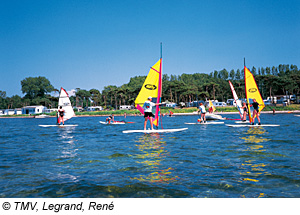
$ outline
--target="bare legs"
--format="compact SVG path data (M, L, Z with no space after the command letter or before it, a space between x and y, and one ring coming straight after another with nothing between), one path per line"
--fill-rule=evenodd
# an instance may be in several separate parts
M152 131L153 129L153 117L149 117L151 128ZM148 117L145 117L144 126L144 130L146 130L147 120L148 122Z
M257 117L259 124L261 123L260 120L258 112L255 110L253 112L253 117L252 122L253 124L256 117Z

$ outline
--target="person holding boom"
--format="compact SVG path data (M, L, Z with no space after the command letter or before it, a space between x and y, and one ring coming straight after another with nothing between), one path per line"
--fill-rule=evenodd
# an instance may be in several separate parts
M150 121L151 130L153 130L153 118L154 116L152 112L152 107L156 105L160 105L160 103L155 104L155 103L152 102L152 98L150 95L147 100L147 102L146 100L143 106L144 112L144 119L145 117L144 126L144 130L146 130L147 120L148 122L148 116Z
M253 103L249 106L252 106L254 108L253 112L252 125L254 125L255 118L257 117L259 123L258 124L258 125L262 125L261 124L259 116L259 108L260 104L255 100L257 99L253 99Z

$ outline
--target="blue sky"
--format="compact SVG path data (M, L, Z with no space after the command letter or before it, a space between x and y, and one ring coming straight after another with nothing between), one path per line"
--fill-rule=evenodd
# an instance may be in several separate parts
M294 64L300 67L300 1L296 0L283 1L261 0L253 1L195 0L191 1L165 0L124 1L110 0L74 0L70 1L60 0L45 1L33 0L20 1L12 0L0 0L0 90L7 92L7 96L18 95L23 96L20 82L27 77L43 76L49 79L55 88L63 87L67 90L78 88L89 90L95 88L102 91L104 86L113 85L119 86L129 82L130 77L148 74L149 69L158 59L160 55L160 42L163 42L163 74L178 75L185 73L208 73L225 68L229 70L243 69L243 58L246 57L246 65L251 68L256 67L277 66L281 64Z

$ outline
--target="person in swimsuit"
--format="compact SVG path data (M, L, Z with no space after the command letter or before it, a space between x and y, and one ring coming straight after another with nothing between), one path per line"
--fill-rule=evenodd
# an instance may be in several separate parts
M107 118L106 119L106 123L107 121L109 125L111 123L111 119L113 123L114 121L114 114L112 114Z
M252 125L254 125L254 121L257 116L257 118L259 123L257 124L261 125L260 119L259 116L259 108L260 104L258 103L257 103L256 99L253 99L253 103L249 106L252 106L254 108L253 113Z
M61 108L63 107L61 105L60 107L57 114L58 114L58 122L59 126L61 122L62 122L64 126L64 115L65 111Z
M153 130L153 118L154 116L152 112L152 107L156 105L156 104L152 102L152 97L150 97L152 96L148 97L147 102L146 100L143 106L144 112L144 119L145 117L144 126L144 130L146 130L146 127L148 119L149 117L150 122L151 130Z
M206 117L205 116L206 112L205 105L204 107L203 103L200 103L199 109L198 112L201 112L201 118L197 120L201 123L206 123Z
M244 112L243 111L242 121L246 121L246 117L248 112L248 109L245 102L243 102L243 104L242 108Z

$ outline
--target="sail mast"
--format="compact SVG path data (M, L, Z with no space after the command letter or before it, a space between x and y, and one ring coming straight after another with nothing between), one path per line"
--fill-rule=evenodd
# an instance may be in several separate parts
M246 77L246 69L245 56L244 59L244 74L245 88L246 104L248 108L248 115L250 123L252 122L252 120L250 108L250 101L248 97L247 91L247 87L246 82L247 84Z
M159 75L158 84L158 88L157 103L161 103L162 86L162 43L160 43L160 62ZM159 106L156 107L155 115L154 126L155 124L158 128L160 115L160 110ZM161 122L161 126L162 128L162 124Z

